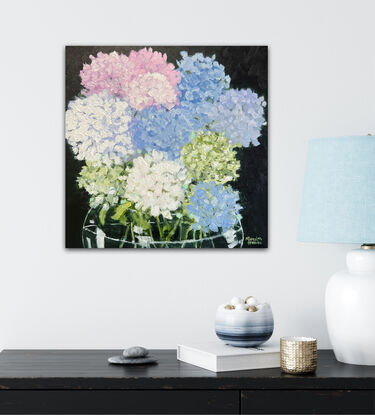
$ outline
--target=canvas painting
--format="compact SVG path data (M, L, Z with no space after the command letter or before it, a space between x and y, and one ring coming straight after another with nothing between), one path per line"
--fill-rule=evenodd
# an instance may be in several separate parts
M66 165L66 248L266 248L268 243L267 147L267 46L68 46L66 50L66 98L65 121Z

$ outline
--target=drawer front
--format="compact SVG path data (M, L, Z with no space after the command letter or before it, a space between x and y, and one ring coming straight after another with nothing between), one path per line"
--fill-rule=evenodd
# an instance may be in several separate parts
M0 414L160 414L232 414L239 413L239 391L201 391L149 390L105 391L101 390L91 391L69 391L37 390L33 391L17 390L0 391Z
M265 390L267 391L256 390L250 391L241 391L241 413L244 414L375 414L375 390Z

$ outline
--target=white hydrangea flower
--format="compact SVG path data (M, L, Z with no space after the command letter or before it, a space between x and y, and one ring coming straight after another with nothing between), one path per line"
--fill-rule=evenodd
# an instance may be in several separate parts
M70 102L66 115L66 138L71 146L75 155L78 160L85 160L98 165L102 164L109 165L113 163L118 164L128 161L135 152L135 148L133 144L129 128L133 113L128 103L119 97L111 96L105 89L99 93L90 95L84 98L78 98Z
M144 211L149 209L152 216L156 217L160 215L167 219L172 219L171 212L175 211L180 207L185 195L185 187L191 182L188 177L186 168L178 161L168 160L168 154L154 150L151 153L134 159L132 167L128 169L128 173L125 194L125 198L135 203L135 207Z

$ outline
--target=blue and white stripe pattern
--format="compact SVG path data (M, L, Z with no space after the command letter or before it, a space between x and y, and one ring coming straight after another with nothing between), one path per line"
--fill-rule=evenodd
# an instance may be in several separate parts
M258 346L267 341L272 335L274 328L273 314L270 306L267 302L258 306L258 311L254 312L243 310L228 310L224 308L224 305L219 306L216 314L215 329L217 336L226 343L238 347L251 347Z

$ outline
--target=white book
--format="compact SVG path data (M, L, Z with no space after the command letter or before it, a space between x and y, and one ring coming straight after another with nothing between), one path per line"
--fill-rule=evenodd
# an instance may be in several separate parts
M215 372L219 372L243 370L271 368L280 367L280 349L279 345L267 343L258 347L248 348L235 347L227 345L222 342L215 342L197 343L177 346L177 359L183 362L191 364Z

